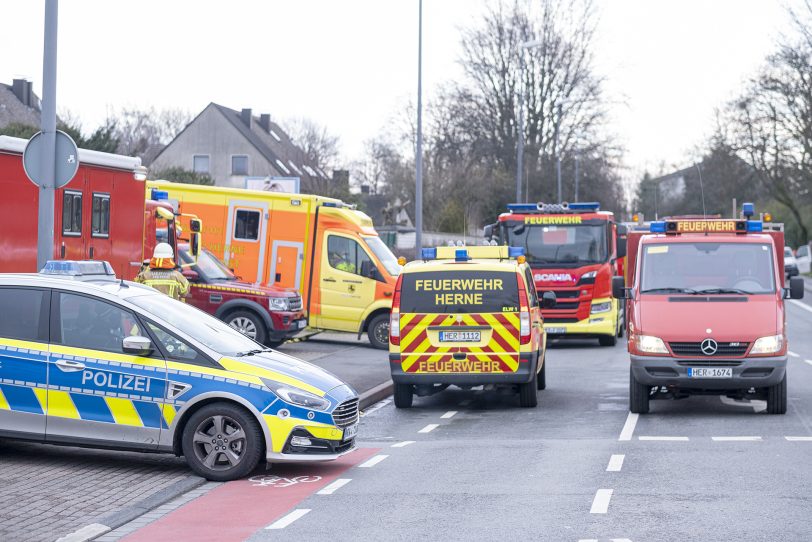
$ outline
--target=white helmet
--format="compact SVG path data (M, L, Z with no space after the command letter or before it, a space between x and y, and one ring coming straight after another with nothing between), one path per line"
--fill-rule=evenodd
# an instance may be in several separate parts
M157 244L154 250L153 254L153 258L159 259L160 258L174 258L173 248L167 243L162 242Z

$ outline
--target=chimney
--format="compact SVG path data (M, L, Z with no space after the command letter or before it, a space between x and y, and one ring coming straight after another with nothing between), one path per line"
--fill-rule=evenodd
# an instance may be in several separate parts
M266 133L270 133L270 115L268 114L261 114L260 117L259 121L259 125Z
M12 91L13 93L21 103L27 107L31 107L31 95L32 83L27 81L24 79L13 79L12 86Z
M246 126L250 129L252 124L252 110L249 108L243 108L241 111L241 119Z

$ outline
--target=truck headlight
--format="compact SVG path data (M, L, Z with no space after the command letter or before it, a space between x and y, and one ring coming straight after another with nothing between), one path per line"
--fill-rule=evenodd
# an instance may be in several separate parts
M289 303L288 298L284 297L270 297L269 300L269 309L272 311L289 311Z
M755 341L749 354L772 354L778 352L783 349L784 339L783 335L775 335L773 336L768 336L759 338Z
M637 341L637 347L639 351L647 353L669 353L663 341L659 337L643 335L638 335L636 339Z
M593 279L597 276L597 271L593 270L582 275L581 278L584 279Z
M598 303L592 304L591 309L591 314L601 313L606 312L611 310L612 306L612 302L602 302Z
M267 379L262 378L263 385L276 395L288 403L315 410L326 411L330 406L330 402L326 399L301 389Z

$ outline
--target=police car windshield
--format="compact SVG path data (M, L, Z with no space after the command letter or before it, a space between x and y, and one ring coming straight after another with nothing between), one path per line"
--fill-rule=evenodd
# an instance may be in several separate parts
M663 243L644 245L642 253L640 290L642 294L666 294L679 293L699 295L735 294L746 295L775 293L772 248L767 244L697 242L693 243Z
M398 276L401 271L401 266L398 264L397 259L386 244L378 237L363 237L369 247L388 272L390 276Z
M607 260L608 250L606 234L607 228L605 223L597 224L562 225L558 224L532 224L521 223L507 227L509 246L525 247L528 262L535 267L575 267L586 264L601 263Z
M224 356L232 356L242 353L262 349L263 347L221 321L198 309L164 295L142 295L129 297L128 301L149 312L180 330L184 335L193 339Z
M205 280L237 280L237 277L218 259L210 252L204 249L199 254L197 263L194 266L194 260L192 256L185 247L179 250L183 264L191 265Z

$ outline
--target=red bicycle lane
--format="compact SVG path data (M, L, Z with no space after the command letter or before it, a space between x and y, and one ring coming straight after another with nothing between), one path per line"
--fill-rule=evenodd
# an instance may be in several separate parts
M149 542L193 540L197 542L238 542L246 539L288 512L300 502L335 480L343 473L380 451L378 448L361 448L335 461L327 463L276 465L269 471L259 471L249 478L226 483L216 488L139 530L122 539L127 542Z

